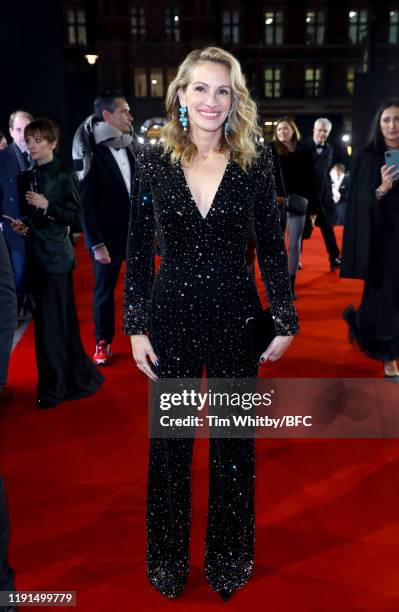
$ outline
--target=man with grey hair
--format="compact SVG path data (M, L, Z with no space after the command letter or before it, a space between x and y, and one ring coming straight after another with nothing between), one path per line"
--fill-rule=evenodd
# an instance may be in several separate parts
M14 218L20 218L19 202L16 178L19 173L29 167L30 161L24 137L24 130L27 124L31 122L33 118L31 114L23 110L16 110L9 117L9 132L13 142L0 152L0 220L11 259L18 302L18 311L21 307L25 296L25 239L12 230L8 221L3 218L4 214Z
M333 150L331 146L327 141L332 128L330 120L326 118L319 118L314 122L313 137L308 139L304 144L310 155L314 163L316 178L317 206L316 210L309 210L308 213L316 215L316 225L320 228L326 247L328 253L331 271L338 270L341 263L339 250L333 228L334 222L334 213L335 213L331 179L329 173L333 164Z

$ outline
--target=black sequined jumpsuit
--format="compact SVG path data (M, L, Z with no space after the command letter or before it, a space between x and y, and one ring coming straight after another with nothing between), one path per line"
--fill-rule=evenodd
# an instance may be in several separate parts
M271 157L269 148L263 149L258 159L246 174L234 161L229 161L208 215L203 218L192 197L180 164L174 164L157 148L143 148L138 156L135 190L136 196L132 209L128 243L124 315L124 332L130 335L148 333L160 363L160 376L171 378L200 378L204 367L208 378L248 378L257 376L258 365L251 354L245 327L245 319L261 309L256 287L247 271L245 255L249 229L253 226L256 239L258 260L269 297L278 335L291 335L297 332L297 322L288 280L287 262L275 196ZM205 566L208 580L212 588L224 597L247 582L252 572L254 553L254 441L250 439L210 439L210 474ZM147 557L149 580L160 592L170 597L177 597L184 585L188 573L191 500L191 464L193 439L153 439L150 444L147 515L148 550ZM154 282L152 278L153 239L155 224L162 234L163 260Z

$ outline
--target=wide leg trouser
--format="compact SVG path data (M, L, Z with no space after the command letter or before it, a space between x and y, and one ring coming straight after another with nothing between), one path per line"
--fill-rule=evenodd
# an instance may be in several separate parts
M255 467L253 439L234 439L210 438L208 521L206 541L205 567L208 580L214 590L230 592L246 583L252 572L254 553L254 483ZM149 581L162 593L170 597L176 597L182 589L188 575L191 510L191 472L193 439L165 439L153 438L150 442L147 513L147 564ZM207 378L256 378L257 366L250 353L244 329L226 338L221 330L212 332L212 351L207 350L199 339L191 343L188 337L185 343L175 345L176 351L172 354L153 343L161 364L160 376L170 378L200 378L205 364ZM194 344L197 350L193 352L191 348Z

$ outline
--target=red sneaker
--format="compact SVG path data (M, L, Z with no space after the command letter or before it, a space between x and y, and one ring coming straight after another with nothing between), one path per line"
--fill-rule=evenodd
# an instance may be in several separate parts
M109 364L112 356L111 344L107 344L106 340L100 340L96 346L96 350L93 356L93 361L97 366Z

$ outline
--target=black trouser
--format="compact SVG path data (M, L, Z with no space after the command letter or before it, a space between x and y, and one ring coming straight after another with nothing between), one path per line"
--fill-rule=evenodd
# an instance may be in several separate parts
M111 263L107 264L101 264L94 259L93 253L91 253L95 281L93 301L93 314L95 330L96 343L103 339L108 343L112 342L115 332L115 317L114 294L121 266L125 258L125 251L110 253Z
M254 555L254 488L255 456L253 439L217 439L210 439L208 519L205 565L208 580L214 591L233 590L245 584L251 575ZM147 551L148 575L153 585L163 593L173 597L178 591L178 587L184 583L188 573L190 521L191 517L191 470L193 439L167 439L151 438L150 445L147 511L148 547ZM199 318L190 322L186 317L179 324L186 330L184 335L176 333L172 347L150 338L160 362L160 377L173 378L200 378L205 364L207 378L253 378L257 376L258 365L251 354L244 324L232 330L223 320L215 321L214 329L209 329L209 321ZM160 324L160 336L165 338L165 322ZM203 332L208 327L208 335Z
M328 254L330 263L332 263L340 254L339 248L337 244L332 222L329 219L325 212L323 210L317 214L317 224L321 231Z
M15 589L14 584L14 572L9 566L7 561L8 557L8 533L9 531L4 486L2 477L0 475L0 591L12 591ZM0 605L0 612L4 609Z
M67 399L77 399L94 393L103 378L85 352L81 341L72 281L72 273L62 274L48 274L37 270L34 274L32 287L36 304L34 320L35 328L35 345L38 374L38 382L37 395L40 399L55 403Z
M2 231L0 229L0 385L7 383L8 365L16 326L17 310L17 303L12 270L9 256Z

